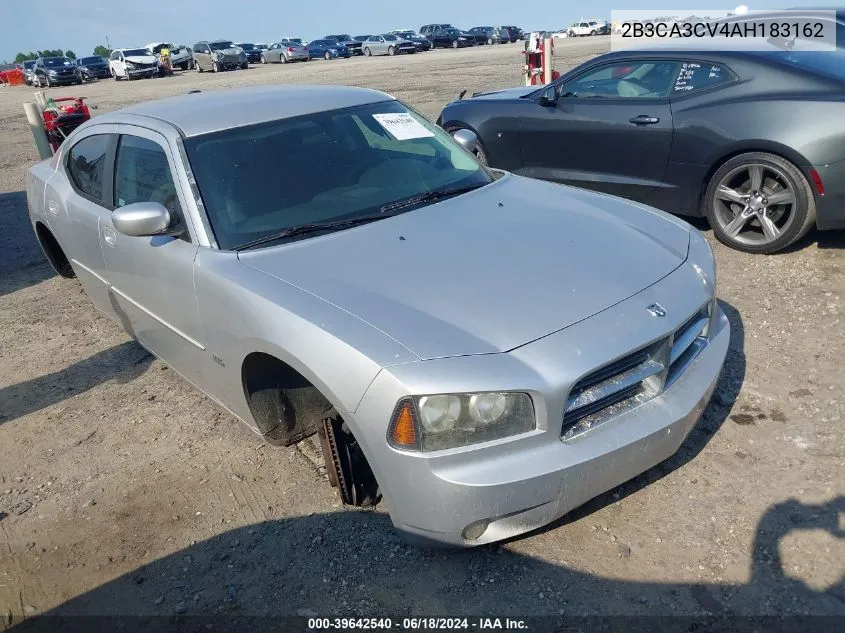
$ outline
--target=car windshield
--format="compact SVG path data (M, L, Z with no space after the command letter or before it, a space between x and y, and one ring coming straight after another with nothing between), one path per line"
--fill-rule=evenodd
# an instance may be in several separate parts
M799 52L779 51L772 51L757 53L760 55L794 67L801 70L825 75L841 80L845 80L845 50L837 48L833 51L803 51Z
M104 60L100 57L85 57L80 60L80 64L87 65L104 63Z
M413 200L430 192L485 185L493 180L490 174L443 131L395 100L318 113L207 134L185 140L185 147L219 248L229 250L301 225L352 220L382 213L389 207L392 212L409 210L426 202ZM280 156L292 157L279 169Z
M148 56L151 54L145 49L130 49L122 51L125 57L136 56Z
M211 50L218 51L234 47L234 43L227 41L223 41L219 42L213 42L209 44Z
M52 57L48 58L44 58L43 63L44 67L53 68L71 65L72 63L70 60L64 57Z

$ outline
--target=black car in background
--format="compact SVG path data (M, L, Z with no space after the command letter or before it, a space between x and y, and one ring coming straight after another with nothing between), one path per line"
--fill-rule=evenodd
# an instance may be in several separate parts
M247 57L248 63L260 63L261 54L264 49L257 45L252 43L236 43L236 46L242 49Z
M334 35L328 35L321 39L339 43L345 45L349 50L352 55L363 55L362 42L353 38L347 34L338 34Z
M362 43L371 37L373 37L373 33L368 35L357 35L352 38L356 41L362 42Z
M76 59L76 65L80 72L83 80L110 78L111 74L108 61L99 56L90 56Z
M498 29L491 26L477 26L469 29L468 33L469 33L476 37L476 43L481 44L497 44L509 41L509 32L507 35L507 40L503 39L503 33ZM477 40L480 36L480 41Z
M432 46L432 42L428 39L412 30L394 30L389 32L414 43L418 52L431 50Z
M525 34L522 29L515 26L502 26L501 28L505 29L508 33L510 37L510 41L514 42L525 39Z
M33 71L33 85L37 87L49 87L60 85L80 84L83 82L82 74L73 61L66 57L42 57L37 59Z
M464 35L456 28L446 25L428 25L421 28L420 33L432 42L432 48L443 47L460 48L474 45L474 37Z
M814 225L821 229L845 229L845 117L841 116L845 92L845 51L788 50L774 45L763 51L673 51L669 46L615 52L595 57L543 88L527 87L483 93L447 105L437 122L450 133L467 128L478 135L480 161L518 174L592 189L627 198L682 215L707 218L717 238L730 247L750 253L774 253L797 241Z

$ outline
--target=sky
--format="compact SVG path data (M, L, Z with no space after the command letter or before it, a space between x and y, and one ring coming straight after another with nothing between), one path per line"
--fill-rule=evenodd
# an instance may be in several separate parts
M570 0L533 0L529 2L514 0L425 0L419 3L400 0L320 0L309 2L292 2L284 0L167 0L163 2L98 0L84 0L80 2L34 2L30 0L0 0L0 10L7 17L0 42L0 60L12 60L17 53L48 49L73 50L77 56L90 55L97 44L106 44L107 37L112 48L139 47L155 41L169 41L190 46L196 41L206 39L228 39L238 42L271 42L287 37L300 37L310 41L331 33L368 34L403 28L417 29L425 23L449 23L465 29L481 25L516 25L526 30L557 29L582 18L610 18L611 10L634 9L666 9L661 14L680 15L686 10L731 10L739 4L747 4L752 10L837 4L830 1L799 0L771 1L758 5L751 0L721 2L599 0L587 3Z

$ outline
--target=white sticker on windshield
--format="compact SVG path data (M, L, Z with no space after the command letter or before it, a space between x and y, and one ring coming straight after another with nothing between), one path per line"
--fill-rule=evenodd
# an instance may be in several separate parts
M434 137L434 133L425 128L420 122L409 113L385 113L372 115L387 132L397 140L404 140Z

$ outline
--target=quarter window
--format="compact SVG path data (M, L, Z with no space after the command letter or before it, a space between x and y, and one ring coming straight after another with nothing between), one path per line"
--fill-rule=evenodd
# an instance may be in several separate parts
M87 137L75 144L69 152L66 165L69 178L79 192L99 202L103 202L104 186L104 179L106 168L106 160L112 135L108 134L101 134Z
M679 66L678 62L660 61L628 61L611 64L589 71L563 85L560 90L561 97L570 98L624 98L653 99L666 98L669 94Z
M161 204L177 217L181 217L181 208L166 153L159 144L147 139L130 135L122 135L118 147L115 171L114 194L114 206L120 207L139 202L156 202Z
M711 64L704 62L683 62L672 89L672 95L678 95L697 90L701 90L728 83L733 80L733 74L726 67L716 64Z

